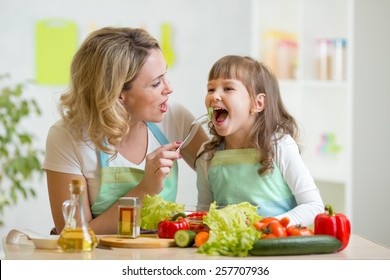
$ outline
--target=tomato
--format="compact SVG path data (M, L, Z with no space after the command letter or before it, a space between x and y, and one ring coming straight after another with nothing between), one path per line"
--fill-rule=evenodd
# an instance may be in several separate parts
M314 235L314 231L309 228L302 226L299 224L297 225L293 225L286 228L287 234L289 236L307 236Z
M286 228L278 221L272 221L267 224L263 224L260 229L260 230L262 233L261 238L264 239L273 238L286 237L287 235Z
M262 226L266 226L268 224L259 221L257 222L256 222L253 224L255 228L259 231L264 227Z
M290 218L288 217L282 217L284 218L280 219L280 223L286 228L287 228L290 222Z
M280 219L273 217L266 217L259 221L263 223L268 223L272 221L277 221L281 223L284 227L287 227L290 222L290 221L289 217L284 217L281 219Z
M279 222L279 219L278 219L274 217L266 217L261 220L259 221L266 224L267 224L273 221L275 221Z

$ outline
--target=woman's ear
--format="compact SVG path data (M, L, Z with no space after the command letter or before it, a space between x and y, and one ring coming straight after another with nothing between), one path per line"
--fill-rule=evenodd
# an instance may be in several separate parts
M121 91L121 92L118 98L119 102L123 105L124 104L125 96L124 91Z
M258 113L264 110L266 106L266 95L264 93L260 93L256 95L254 107L251 111L252 114Z

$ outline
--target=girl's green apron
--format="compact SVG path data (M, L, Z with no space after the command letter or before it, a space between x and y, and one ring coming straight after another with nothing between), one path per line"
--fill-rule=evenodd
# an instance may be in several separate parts
M144 170L128 167L109 167L108 162L108 154L104 153L100 150L101 178L100 189L98 197L91 207L92 215L95 217L99 215L109 208L120 199L119 198L124 196L141 181L144 175ZM177 162L174 162L174 167L164 180L164 189L159 195L165 200L174 202L177 194L177 187L178 169ZM148 128L150 129L161 145L167 144L168 140L155 123L147 123Z
M221 206L239 203L245 201L259 207L258 214L265 217L278 215L287 212L297 205L294 197L289 187L285 181L278 167L274 163L274 171L270 174L259 176L258 171L261 166L255 149L234 149L230 150L217 150L214 155L210 163L208 171L208 178L216 204Z

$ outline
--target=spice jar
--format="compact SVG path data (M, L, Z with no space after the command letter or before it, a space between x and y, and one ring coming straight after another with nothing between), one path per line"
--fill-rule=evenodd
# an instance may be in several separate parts
M123 237L136 238L140 236L140 203L138 197L123 197L119 199L118 214L118 236Z

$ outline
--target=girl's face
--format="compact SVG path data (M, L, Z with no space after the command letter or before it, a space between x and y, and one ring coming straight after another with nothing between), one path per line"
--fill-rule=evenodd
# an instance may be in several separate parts
M168 109L168 96L172 93L172 89L166 77L166 71L167 67L163 56L161 50L157 49L152 49L149 56L132 84L130 89L121 92L119 99L131 115L133 121L159 122L162 121L164 113L166 113Z
M245 86L241 81L234 79L227 79L218 78L218 79L209 81L207 88L209 89L205 99L205 104L207 108L212 107L214 112L212 121L218 134L225 137L226 145L232 148L243 148L248 147L249 141L248 136L250 131L253 126L255 119L255 113L259 112L258 102L253 102Z

